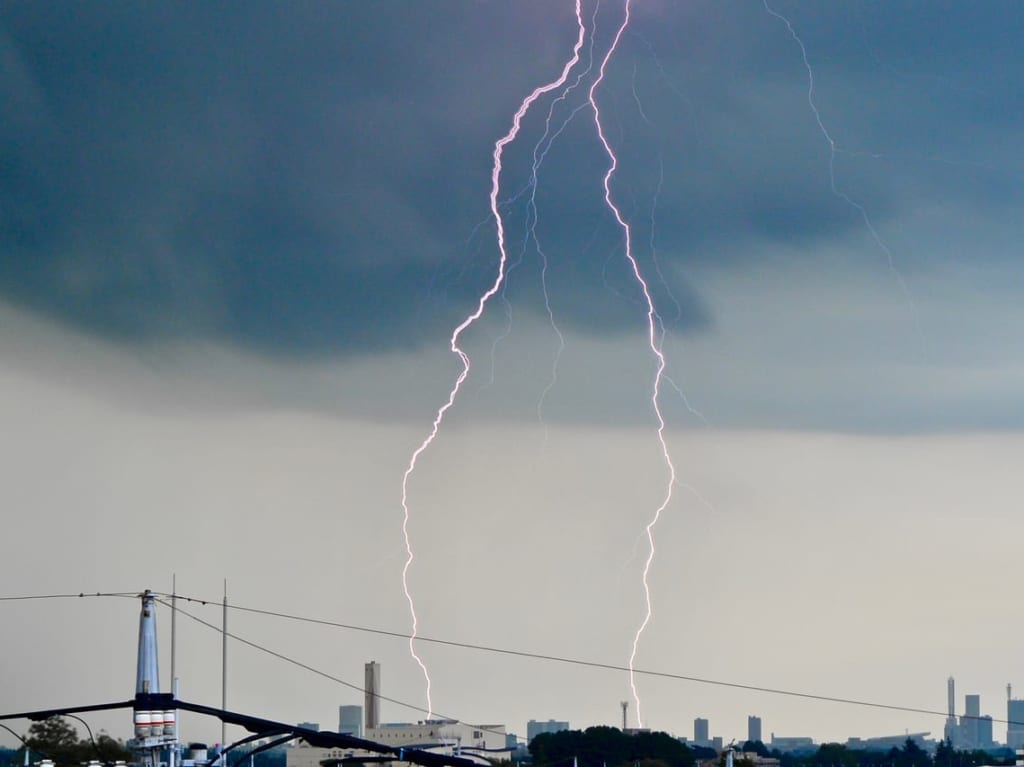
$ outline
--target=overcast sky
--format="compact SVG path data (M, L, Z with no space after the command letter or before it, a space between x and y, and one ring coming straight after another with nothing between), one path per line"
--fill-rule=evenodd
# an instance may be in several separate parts
M494 148L525 96L561 73L579 33L572 1L378 3L3 4L0 8L0 502L6 522L2 595L155 589L218 598L226 577L232 602L398 632L412 627L403 591L402 475L461 370L447 339L497 276L499 252L489 198ZM650 584L655 615L639 643L638 668L942 711L948 674L999 720L1006 682L1024 684L1015 593L1024 451L1024 286L1019 249L1024 231L1024 95L1018 71L1024 7L1016 2L639 0L595 96L619 163L611 184L664 330L666 440L680 481L658 526ZM645 303L601 187L608 167L585 96L623 18L623 0L582 3L586 38L564 99L538 99L503 154L500 200L511 269L483 316L462 337L472 372L409 482L410 582L425 636L623 665L643 615L644 530L666 492L667 469L657 442ZM123 699L132 693L137 604L121 599L2 603L0 710ZM524 730L527 718L615 724L630 693L626 674L423 644L436 713ZM698 715L727 740L745 737L746 715L760 714L769 733L834 738L942 730L943 718L833 705L641 676L643 724L688 736ZM234 614L238 634L359 686L365 660L381 661L385 695L423 708L425 683L403 640ZM231 656L230 706L259 715L336 727L336 705L362 702L358 692L241 645ZM182 697L219 703L219 637L184 616L179 627ZM218 740L219 726L185 717L182 737ZM416 720L424 713L386 702L385 720ZM169 675L169 614L160 610L165 678ZM128 715L93 720L126 738Z

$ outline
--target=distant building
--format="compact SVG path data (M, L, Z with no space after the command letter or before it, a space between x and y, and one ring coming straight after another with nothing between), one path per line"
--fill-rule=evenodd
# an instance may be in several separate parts
M427 720L416 723L385 723L376 728L365 730L364 738L386 746L413 748L448 754L457 753L479 763L483 767L487 765L486 756L492 756L506 748L506 735L504 725L470 725L452 720ZM361 757L376 757L358 749L312 747L301 741L295 748L286 749L286 767L319 767L324 760L339 759L359 762Z
M1007 702L1007 747L1013 749L1024 747L1024 700L1018 699L1009 699Z
M995 747L993 731L993 720L991 716L986 715L980 717L977 722L978 744L977 748L984 749L990 749Z
M750 763L755 767L780 767L780 759L760 756L757 752L742 752L736 756L742 760Z
M342 734L347 734L362 738L363 726L363 707L356 705L341 705L339 708L339 721L338 732Z
M960 720L957 746L964 749L979 749L978 726L980 715L980 696L975 694L967 694L965 698L965 713Z
M747 741L762 741L762 721L760 717L751 715L752 716L748 716L748 726Z
M706 744L709 740L709 722L706 718L694 718L694 740L697 744L702 745Z
M543 733L554 733L569 730L570 726L568 721L559 721L551 719L544 721L539 721L530 719L527 724L527 743L532 742L535 737Z
M299 722L296 727L309 730L316 732L320 732L320 727L319 723L311 722Z
M313 747L301 740L294 747L285 749L285 761L286 767L320 767L320 762L329 759L346 759L350 760L365 753L357 749L326 748Z
M811 737L787 737L777 736L772 732L769 746L782 752L787 752L813 749L815 744Z
M980 716L980 696L976 694L967 694L965 697L965 715L977 718Z
M448 747L464 749L477 749L500 750L506 748L506 731L504 725L494 724L472 725L453 720L438 719L421 721L417 723L385 723L376 728L365 730L365 738L384 745L422 748L433 747Z
M902 748L908 739L912 741L923 750L931 751L935 743L926 739L930 732L919 732L917 733L904 733L897 735L872 737L868 738L850 737L846 743L846 747L850 750L875 751L888 751L893 748Z

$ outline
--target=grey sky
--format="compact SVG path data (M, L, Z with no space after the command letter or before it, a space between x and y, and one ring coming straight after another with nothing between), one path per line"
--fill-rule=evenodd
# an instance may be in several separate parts
M488 208L492 148L524 96L559 73L576 36L571 2L5 4L0 13L0 442L6 473L0 494L16 545L0 567L5 593L167 588L174 571L186 590L215 596L227 575L240 602L403 631L410 621L401 591L400 477L458 371L447 336L494 278L498 254ZM663 401L682 482L661 526L653 587L658 613L641 648L640 667L940 708L947 674L957 673L993 715L1003 683L1020 678L1005 591L1016 539L1024 408L1020 251L1024 100L1018 70L1024 7L1020 3L773 2L805 43L824 133L813 115L800 47L760 1L652 2L634 2L634 20L597 96L622 164L613 184L665 326L670 385ZM663 493L664 471L654 439L644 308L599 188L606 165L586 109L566 125L539 168L537 236L548 258L549 301L565 350L545 311L540 258L526 236L529 166L550 102L539 102L504 155L503 206L513 267L505 289L465 338L474 372L411 484L417 590L427 635L624 663L640 612L635 542ZM32 641L48 651L4 666L0 696L4 710L128 694L135 605L5 607L4 657L23 658ZM440 712L506 722L517 731L529 717L615 723L624 678L429 649ZM747 713L762 713L767 732L834 737L941 728L941 721L817 707L645 680L649 724L687 735L693 716L710 714L715 733L741 736ZM253 638L355 682L366 659L383 661L388 695L422 704L421 682L403 644L239 620ZM240 650L232 699L264 715L332 723L331 707L359 697ZM187 633L188 693L215 702L217 640ZM621 2L602 2L592 52L600 58L621 15ZM582 102L583 87L554 113L556 127ZM53 673L70 680L66 691L32 682ZM105 624L117 623L117 641L92 643ZM73 621L88 635L70 642L59 627Z

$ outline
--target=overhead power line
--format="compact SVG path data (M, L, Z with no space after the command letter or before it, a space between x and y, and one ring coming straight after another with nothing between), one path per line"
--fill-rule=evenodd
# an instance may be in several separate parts
M90 592L68 593L39 594L4 596L0 596L0 602L24 601L58 599L87 598L92 597L111 597L120 598L129 597L134 598L138 596L139 592L132 591L130 592Z
M948 711L791 690L648 669L634 668L633 672L639 675L802 699L932 716L947 717ZM624 665L439 638L417 635L416 641L449 647L604 670L629 673L630 668ZM258 615L405 640L412 638L408 633L229 603L228 609ZM364 688L231 632L226 632L232 639L343 686L365 693ZM0 596L0 602L84 598L88 597L115 598L136 598L140 591L86 592ZM174 597L180 600L205 606L212 605L223 608L222 600L159 592L152 592L166 599L158 599L160 603L213 630L221 633L222 628L171 604L166 598ZM434 713L421 706L385 696L378 696L382 700L422 713ZM1018 724L1008 719L991 718L992 723ZM457 717L441 717L460 721ZM961 718L976 718L962 714Z
M270 655L297 667L351 689L365 693L365 687L347 681L301 661L251 640L242 637L235 633L228 631L223 631L222 627L201 618L177 606L177 612L216 632L221 633L245 645ZM463 722L461 718L441 714L423 707L383 695L375 692L377 698L417 712L428 714L440 719ZM478 729L501 735L507 734L478 725L473 725ZM157 602L168 607L172 607L169 601L157 598ZM204 600L193 600L204 604Z
M635 668L634 673L646 676L815 701L942 717L947 717L949 712L935 709L863 700L841 696L819 694L648 669ZM629 672L628 666L583 659L417 635L416 641L457 648L618 672ZM407 640L412 636L407 633L293 614L273 610L230 604L229 609L259 615ZM177 594L176 599L207 605L222 606L218 600L208 600ZM278 654L284 659L358 690L363 687L342 681ZM420 707L391 699L381 698L418 711L427 711ZM993 723L1010 724L1008 719L992 718ZM219 627L206 623L219 631Z

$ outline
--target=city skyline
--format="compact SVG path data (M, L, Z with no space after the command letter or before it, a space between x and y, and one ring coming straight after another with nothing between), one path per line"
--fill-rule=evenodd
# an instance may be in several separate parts
M981 695L977 693L962 694L960 709L956 711L956 729L951 733L932 733L931 743L950 736L955 748L1019 748L1024 746L1024 699L1012 698L1011 685L1007 684L1005 690L1007 709L1006 720L981 713ZM383 733L392 728L424 725L424 719L381 718L380 707L381 702L394 708L396 703L380 685L381 663L371 661L363 664L367 686L356 691L364 699L364 705L340 704L334 709L339 712L339 732L357 734L363 732L363 720L368 727L371 716ZM900 735L891 733L851 734L841 738L819 738L812 734L788 732L778 733L768 726L768 734L759 739L767 746L787 751L828 742L845 743L855 748L870 748L870 741L899 739ZM728 731L720 732L712 726L710 717L696 717L690 737L674 728L666 728L666 732L682 740L719 749L729 742L740 743L757 739L751 734L763 728L764 718L759 714L748 714L746 720L746 738L733 737ZM522 730L513 727L507 731L524 744L541 732L556 732L568 729L581 729L610 722L594 722L571 728L568 720L540 720L531 718ZM987 722L987 731L991 738L993 721L1006 725L1008 720L1007 742L998 737L987 743L978 742L978 726ZM298 721L297 726L317 731L322 727L317 719ZM160 655L166 655L153 633L153 624L148 622L149 632L147 637L150 644L161 649ZM478 717L458 720L477 727L488 718ZM147 674L155 678L160 664L149 662ZM947 679L947 693L954 695L954 676ZM181 598L186 605L195 599L182 594ZM180 717L188 721L191 715L180 711ZM931 715L934 720L942 712L935 710ZM899 705L876 701L886 706ZM81 595L77 599L84 599L90 595ZM117 735L117 725L111 729ZM124 718L119 712L115 717ZM212 731L212 725L205 729Z

